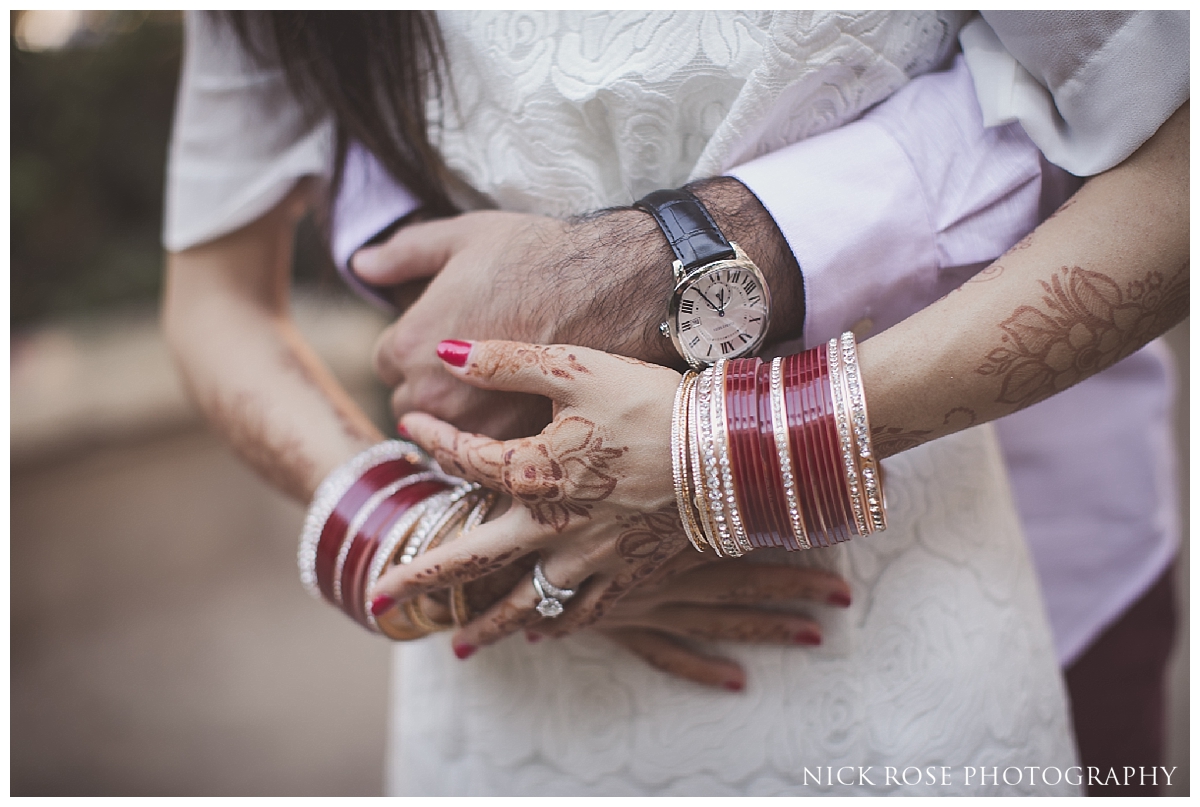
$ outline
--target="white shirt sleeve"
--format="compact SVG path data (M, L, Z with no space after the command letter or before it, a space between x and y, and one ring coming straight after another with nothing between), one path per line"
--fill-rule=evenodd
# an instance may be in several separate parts
M975 83L985 123L990 126L1018 121L1051 162L1079 176L1093 176L1119 164L1145 142L1190 96L1189 11L1008 11L983 13L960 31L960 40Z
M329 175L332 158L332 125L328 119L313 120L306 116L288 89L282 69L260 67L243 52L232 29L207 12L186 13L184 55L168 164L163 241L168 250L179 251L217 238L255 220L284 198L298 179L307 175Z
M856 122L750 161L728 172L752 190L775 220L796 257L804 277L806 299L805 344L812 345L849 329L863 338L892 326L956 287L1026 234L1073 190L1064 173L1046 164L1034 143L1015 125L985 129L966 65L960 56L949 71L919 76Z

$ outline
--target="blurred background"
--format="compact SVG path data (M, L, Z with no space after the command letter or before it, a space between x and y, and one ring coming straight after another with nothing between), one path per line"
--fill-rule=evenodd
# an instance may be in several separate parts
M158 330L156 316L162 264L159 236L164 168L181 49L180 15L166 12L10 11L11 115L11 307L10 790L13 795L370 795L381 793L388 647L302 591L295 573L295 545L303 512L248 471L207 431L183 393ZM386 424L384 395L369 371L370 348L384 320L341 289L310 224L298 234L295 303L299 324L345 385L378 422ZM1183 619L1172 667L1170 762L1179 766L1172 795L1189 793L1187 546L1179 567ZM1169 334L1180 369L1179 439L1185 526L1187 521L1188 322Z

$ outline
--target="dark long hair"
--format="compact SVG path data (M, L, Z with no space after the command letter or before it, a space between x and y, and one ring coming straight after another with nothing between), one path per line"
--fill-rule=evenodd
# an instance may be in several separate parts
M245 50L260 63L281 65L291 90L310 115L332 114L337 129L332 198L340 185L348 143L354 138L375 155L390 174L422 200L425 213L432 216L452 215L456 210L447 193L447 172L442 159L429 138L426 111L430 91L441 104L446 84L444 43L433 11L224 11Z

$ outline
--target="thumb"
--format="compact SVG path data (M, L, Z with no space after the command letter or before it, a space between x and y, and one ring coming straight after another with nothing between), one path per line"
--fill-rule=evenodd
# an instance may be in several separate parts
M461 243L462 225L456 218L411 224L401 228L383 243L362 248L353 255L350 262L351 270L366 283L377 286L391 286L436 275L459 248Z

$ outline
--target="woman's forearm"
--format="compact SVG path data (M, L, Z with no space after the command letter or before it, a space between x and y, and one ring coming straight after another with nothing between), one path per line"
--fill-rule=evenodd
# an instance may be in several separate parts
M297 216L303 209L303 195L299 190L266 215L241 230L200 247L169 255L163 317L167 337L193 399L234 450L272 484L300 501L307 502L323 477L337 465L383 437L321 362L293 324L288 312L292 233Z
M872 431L877 449L884 457L970 426L995 419L1040 401L1119 361L1183 319L1188 313L1189 267L1189 104L1182 106L1143 147L1121 165L1091 180L1051 218L988 268L950 295L860 346L863 379L871 409Z

